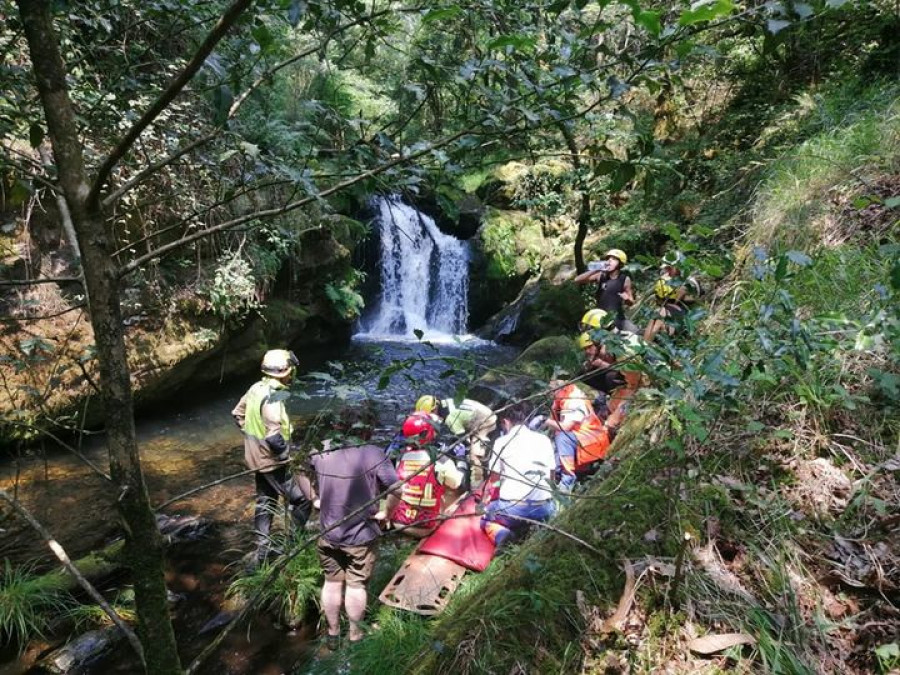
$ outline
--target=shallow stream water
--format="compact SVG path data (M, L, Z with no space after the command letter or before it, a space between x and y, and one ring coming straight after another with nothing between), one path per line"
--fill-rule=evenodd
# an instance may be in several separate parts
M447 340L440 342L356 340L335 360L312 363L309 370L319 374L301 378L288 405L292 415L302 420L326 407L340 407L343 401L369 401L381 427L381 438L385 443L422 392L452 396L457 388L489 367L512 360L514 350L478 340ZM187 490L244 470L241 439L229 412L253 379L189 394L162 409L144 416L136 423L143 468L152 503L159 504ZM167 587L182 596L175 609L176 634L185 659L195 656L215 634L199 635L200 628L220 611L227 586L238 570L242 556L252 548L251 526L254 494L252 476L246 476L200 492L166 508L165 513L199 515L215 523L210 536L199 541L172 546L168 552ZM105 481L72 454L47 444L44 454L4 460L0 466L0 486L12 492L47 526L74 560L120 536L111 494ZM250 626L234 631L204 672L223 674L286 672L310 656L310 630L289 634L261 615ZM46 547L18 519L1 522L0 556L20 565L33 560L38 569L56 567ZM136 672L127 653L100 662L91 672L97 673ZM105 470L108 464L102 438L87 438L80 447L84 455ZM0 675L28 672L34 653L0 664Z

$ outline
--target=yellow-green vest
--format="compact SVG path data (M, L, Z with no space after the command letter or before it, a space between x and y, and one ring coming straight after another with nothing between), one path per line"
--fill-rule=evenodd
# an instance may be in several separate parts
M285 385L272 378L265 378L253 385L247 393L246 408L243 431L249 435L260 440L264 440L266 433L266 426L262 417L262 407L276 390L285 390ZM282 402L280 410L280 418L281 433L285 440L290 440L292 429L285 405Z

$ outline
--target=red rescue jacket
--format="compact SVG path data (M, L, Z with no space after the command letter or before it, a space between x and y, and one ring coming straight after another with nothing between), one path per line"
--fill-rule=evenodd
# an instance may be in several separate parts
M434 528L439 524L443 496L445 488L437 479L434 463L426 450L408 447L401 456L397 466L397 472L400 480L404 481L401 493L401 501L391 515L392 521L405 525L417 525Z

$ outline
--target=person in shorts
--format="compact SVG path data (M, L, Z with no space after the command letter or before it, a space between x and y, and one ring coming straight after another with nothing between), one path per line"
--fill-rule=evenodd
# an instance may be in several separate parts
M340 612L343 605L349 621L349 638L352 643L363 638L360 623L365 615L367 600L366 584L374 568L376 543L381 531L379 524L396 506L398 499L393 492L388 495L384 511L379 509L379 496L399 489L397 472L381 448L367 443L359 446L341 447L313 455L310 461L318 479L321 534L317 544L318 553L325 577L321 595L321 605L327 621L329 645L335 646L340 634Z

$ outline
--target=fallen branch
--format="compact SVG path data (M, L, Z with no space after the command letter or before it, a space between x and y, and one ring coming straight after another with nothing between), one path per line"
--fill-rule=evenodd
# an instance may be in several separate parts
M57 558L78 583L98 605L128 640L143 665L146 669L146 663L142 646L136 635L96 589L84 576L72 562L63 548L31 513L15 499L4 490L0 488L0 497L10 505L44 540Z
M630 560L624 560L624 570L626 577L625 585L616 610L613 615L603 622L601 632L605 633L609 633L621 630L622 624L626 618L633 604L635 596L635 579L634 568Z

